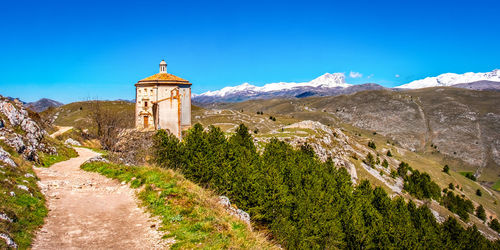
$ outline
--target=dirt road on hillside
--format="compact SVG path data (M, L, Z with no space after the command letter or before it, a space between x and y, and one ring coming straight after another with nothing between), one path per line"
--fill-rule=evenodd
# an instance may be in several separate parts
M50 136L53 138L57 137L57 136L62 134L68 131L74 127L68 126L58 126L58 128L59 130L51 134Z
M161 239L161 233L155 229L160 225L140 208L137 205L137 201L134 196L134 191L126 185L122 185L118 181L110 179L96 173L86 172L80 169L81 163L98 154L90 150L82 148L76 148L80 156L66 161L55 164L49 168L36 168L35 171L41 180L40 185L47 199L49 213L44 225L37 233L33 245L33 249L155 249L167 247L167 242Z

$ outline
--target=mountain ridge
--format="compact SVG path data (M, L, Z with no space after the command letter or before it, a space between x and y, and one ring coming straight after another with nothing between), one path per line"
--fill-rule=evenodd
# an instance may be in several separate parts
M286 82L270 83L260 87L248 83L244 83L236 86L230 86L214 91L210 91L200 94L193 94L193 102L203 104L210 103L233 102L237 102L255 99L292 98L301 98L313 96L334 96L344 94L349 94L367 90L391 89L397 91L401 90L427 88L428 87L453 87L470 89L475 90L492 90L496 91L500 90L500 70L497 69L490 72L482 73L473 73L471 72L463 74L447 73L434 77L429 77L392 88L387 88L376 83L350 84L346 82L344 73L326 73L308 82Z
M481 81L485 81L500 82L500 69L496 69L490 72L480 73L469 72L462 74L450 73L446 73L433 77L427 77L423 79L413 81L409 83L401 85L395 88L416 89L430 87L437 87L452 86L460 84L464 84Z

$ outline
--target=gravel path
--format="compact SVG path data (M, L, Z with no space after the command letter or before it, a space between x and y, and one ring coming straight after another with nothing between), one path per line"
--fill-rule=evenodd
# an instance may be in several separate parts
M133 190L125 185L96 173L86 172L80 169L81 163L98 154L88 149L76 148L80 156L66 161L55 164L49 168L35 168L35 172L41 180L39 184L47 199L49 213L44 225L37 233L33 245L33 249L156 249L168 247L168 242L161 239L161 233L156 230L159 224L157 220L153 219L138 206Z
M68 126L58 126L59 130L51 134L50 136L53 138L66 132L73 128L74 127Z

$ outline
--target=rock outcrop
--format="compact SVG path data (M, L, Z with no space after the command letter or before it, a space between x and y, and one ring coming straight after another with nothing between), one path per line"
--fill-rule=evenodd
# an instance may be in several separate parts
M18 153L23 155L26 159L36 161L38 160L38 151L44 152L52 154L56 153L56 147L48 147L43 141L44 136L48 133L38 125L30 116L23 104L17 101L11 101L6 98L0 96L0 117L2 120L2 126L0 126L0 140L4 142L9 146L15 149Z
M221 204L228 213L232 215L237 217L243 221L251 228L250 215L246 212L240 209L239 209L232 205L228 197L224 196L220 196L219 199L219 204Z

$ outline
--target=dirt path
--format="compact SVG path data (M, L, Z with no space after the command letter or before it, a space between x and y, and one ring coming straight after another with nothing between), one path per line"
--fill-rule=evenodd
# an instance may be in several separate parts
M58 126L58 131L55 132L50 135L53 138L66 132L73 128L74 127L68 126Z
M166 247L167 242L161 239L161 234L155 229L159 224L140 208L138 208L133 190L126 185L122 185L118 181L110 179L96 173L86 172L79 168L81 163L98 154L88 149L76 148L80 156L66 161L55 164L49 168L36 168L35 171L41 180L40 185L47 199L49 212L42 229L38 231L32 249L156 249Z

